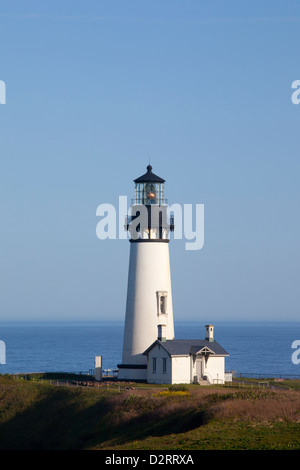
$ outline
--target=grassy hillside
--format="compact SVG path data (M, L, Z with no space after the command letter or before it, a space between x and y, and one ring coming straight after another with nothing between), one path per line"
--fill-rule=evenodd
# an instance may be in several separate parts
M0 449L108 449L119 450L123 449L178 450L207 449L300 449L300 390L273 390L250 387L243 388L233 387L210 387L192 386L168 390L137 387L119 392L117 388L94 387L57 386L39 382L15 380L11 377L0 376Z

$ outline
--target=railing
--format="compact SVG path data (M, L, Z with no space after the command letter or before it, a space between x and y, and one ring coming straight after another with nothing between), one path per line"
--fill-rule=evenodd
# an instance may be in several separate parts
M155 198L158 200L154 202L155 201L144 199L144 202L141 198L139 202L136 198L131 199L131 205L168 205L168 199L166 198L160 197L162 198Z
M259 373L248 373L240 372L235 376L241 378L241 377L258 378L258 379L263 378L267 378L282 379L286 378L287 379L300 379L300 375L288 374L279 374Z
M102 369L102 377L107 378L116 378L118 375L118 369ZM90 369L89 374L90 375L94 376L95 374L95 369Z
M165 230L169 230L173 232L175 228L174 221L174 216L170 216L166 223L160 226L158 221L155 223L152 222L151 227L151 229L155 229L157 230L161 229ZM125 219L124 229L128 232L131 223L136 217L134 216L126 216ZM147 226L143 228L147 230L148 230L148 226ZM134 229L138 232L140 231L135 227Z

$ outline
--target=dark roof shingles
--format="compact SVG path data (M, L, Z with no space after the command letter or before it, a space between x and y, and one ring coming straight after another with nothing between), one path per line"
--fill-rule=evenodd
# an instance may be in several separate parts
M207 340L171 340L161 341L157 340L143 353L146 354L155 344L159 344L171 355L184 355L195 354L204 347L206 347L213 351L214 354L219 355L228 355L227 351L217 342L215 341L212 342Z
M139 177L134 180L135 183L149 182L154 183L164 183L165 181L165 180L161 178L153 173L152 174L152 169L151 165L148 165L147 169L147 173Z

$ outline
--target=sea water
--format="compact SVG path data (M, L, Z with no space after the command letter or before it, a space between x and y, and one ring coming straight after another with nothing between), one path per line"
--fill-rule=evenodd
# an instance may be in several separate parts
M117 369L117 365L122 361L123 334L124 322L106 322L102 321L80 322L0 322L0 339L5 345L5 364L0 364L0 374L5 374L39 372L64 372L87 373L94 368L94 362L95 356L102 356L103 369ZM300 340L300 322L214 322L215 340L230 354L225 360L225 370L234 371L238 374L250 376L300 378L300 364L293 363L292 357L294 350L291 346L295 340ZM175 326L175 339L204 339L205 330L204 326L198 322L177 322Z

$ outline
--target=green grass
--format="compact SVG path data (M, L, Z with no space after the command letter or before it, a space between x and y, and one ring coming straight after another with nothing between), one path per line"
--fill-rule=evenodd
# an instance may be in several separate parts
M151 450L270 449L300 449L300 391L296 390L275 390L253 388L223 387L180 386L174 387L164 386L155 388L138 385L132 389L118 392L117 388L94 388L50 385L44 377L34 377L36 380L17 380L8 376L0 376L0 450L19 449L51 450L58 449L108 449L119 450L146 449Z
M19 380L33 380L37 381L37 380L41 381L60 380L66 381L79 380L84 380L93 381L94 379L93 377L88 375L82 374L75 374L64 372L46 372L44 373L37 373L25 374L19 373L21 374L16 374L14 377Z
M223 423L212 421L206 425L185 433L171 433L163 437L158 437L150 436L144 439L130 442L126 444L122 444L117 447L101 446L97 448L109 449L130 450L191 450L299 450L300 446L299 439L299 426L279 423L271 426L261 425L252 427L251 425L243 423Z
M271 386L275 386L278 388L280 388L292 390L299 390L300 392L300 380L292 379L286 379L282 380L276 379L267 379L269 378L261 379L245 378L236 379L246 385L249 384L256 384L261 386L262 387L270 385Z

